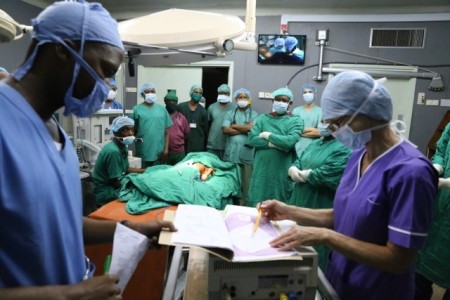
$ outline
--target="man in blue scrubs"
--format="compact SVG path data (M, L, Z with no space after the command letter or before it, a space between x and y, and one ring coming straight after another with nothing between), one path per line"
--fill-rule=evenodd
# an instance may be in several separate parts
M20 67L0 83L0 162L1 173L0 178L0 299L120 299L119 276L111 274L92 278L93 267L84 255L84 243L112 242L117 222L92 220L82 216L82 200L78 158L69 138L52 116L55 111L64 106L66 115L73 114L80 117L88 116L99 109L109 90L104 80L113 76L122 62L124 49L117 28L117 23L100 4L83 2L57 2L43 11L37 18L32 20L33 38L26 60ZM171 222L155 222L139 223L129 222L125 225L150 237L158 235L162 227L174 228Z

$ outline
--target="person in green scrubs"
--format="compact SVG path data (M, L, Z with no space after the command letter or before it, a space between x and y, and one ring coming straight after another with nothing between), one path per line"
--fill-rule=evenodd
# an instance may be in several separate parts
M194 152L198 152L205 151L207 138L208 138L208 118L206 109L202 106L199 103L202 97L203 91L202 87L198 85L193 85L191 88L189 93L190 99L189 101L178 104L178 111L185 116L188 121L190 130L186 146L186 153Z
M273 112L260 115L256 120L256 122L249 134L249 144L255 148L255 157L253 163L253 173L251 179L249 190L249 198L246 205L254 207L263 200L272 199L278 199L284 202L289 202L293 187L293 182L288 179L287 173L289 168L296 159L295 145L298 140L299 133L303 131L303 120L298 116L292 115L287 111L293 100L293 95L291 90L287 88L281 88L274 91L272 94L274 98L272 106Z
M166 162L168 157L169 149L169 129L173 124L173 123L165 107L154 102L157 100L156 89L155 85L151 83L144 83L140 89L140 95L144 98L144 102L137 105L133 108L132 118L135 122L136 137L142 139L142 142L135 144L136 148L136 156L142 158L142 166L146 168L147 167Z
M300 116L304 122L304 130L300 134L299 139L295 147L296 148L297 158L301 156L301 154L312 141L320 137L320 134L317 128L322 119L322 112L321 108L317 106L314 102L317 90L316 86L312 84L307 83L302 86L300 90L304 103L302 106L297 107L293 109L292 114Z
M348 160L351 150L334 138L323 123L319 123L318 128L321 138L313 140L306 148L301 155L289 169L288 174L290 179L295 182L293 191L288 204L300 207L319 209L328 208L332 208L335 194ZM325 270L330 249L325 246L319 245L313 247L318 251L319 260L319 265L322 270Z
M226 137L223 132L222 127L225 116L229 111L234 111L235 107L230 98L231 94L231 89L227 84L223 84L218 87L218 94L217 101L209 106L207 110L208 113L209 129L207 145L207 151L216 155L222 160L224 155L225 147Z
M125 116L121 116L114 119L111 126L111 129L114 135L113 139L102 148L96 160L93 174L95 201L98 206L101 206L118 198L121 185L121 178L127 173L143 173L145 169L135 168L130 168L128 160L128 145L132 144L135 140L134 131L134 122L132 119Z
M237 108L228 112L225 116L222 126L223 133L226 137L225 151L223 160L226 161L238 163L241 170L241 193L242 193L239 204L244 205L248 198L248 192L250 180L252 172L252 168L254 153L254 149L248 145L248 134L252 128L258 115L259 114L250 107L251 99L251 95L249 90L242 88L234 92L233 97L237 103Z

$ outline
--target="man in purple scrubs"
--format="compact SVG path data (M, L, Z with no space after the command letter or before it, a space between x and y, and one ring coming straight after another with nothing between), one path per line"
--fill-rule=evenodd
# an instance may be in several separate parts
M288 206L280 201L268 200L261 204L265 217L271 220L292 219L302 227L296 225L271 242L271 246L286 250L298 246L326 245L333 250L326 271L326 276L341 298L346 300L359 299L413 299L414 287L414 261L418 250L422 248L431 222L433 202L436 196L438 175L429 160L408 141L391 129L390 123L392 116L392 101L387 89L367 74L357 71L348 71L339 74L330 82L323 92L322 103L323 118L333 136L346 146L354 150L350 158L335 196L333 209L323 209L319 210Z

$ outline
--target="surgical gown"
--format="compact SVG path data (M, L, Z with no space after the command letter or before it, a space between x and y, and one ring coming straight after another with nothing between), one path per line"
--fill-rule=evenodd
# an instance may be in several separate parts
M309 111L306 110L304 106L300 106L295 108L292 112L293 115L298 115L303 119L304 123L304 128L317 128L322 119L322 112L321 107L315 106ZM296 151L297 155L297 158L301 156L301 154L312 141L317 138L303 137L299 134L299 139L295 146Z
M196 110L192 111L189 106L189 101L178 104L178 111L184 115L189 123L190 129L186 147L186 153L193 152L205 151L206 143L208 135L208 118L206 109L200 105L197 105Z
M288 202L292 193L293 183L289 180L287 175L288 169L296 159L294 148L297 141L299 133L303 130L303 122L300 117L289 114L279 116L273 113L268 113L259 116L256 120L256 122L249 134L249 144L255 148L255 157L253 163L253 173L251 179L249 191L249 198L246 204L248 206L254 206L263 200L272 199L277 199L284 202ZM267 140L258 136L262 132L272 132ZM275 146L276 148L269 147L269 142Z
M207 111L208 113L208 119L211 125L210 125L207 144L207 149L222 151L226 150L225 149L226 137L222 130L223 121L227 112L235 110L235 105L232 103L228 103L223 109L218 101L209 106ZM221 159L224 157L220 157Z
M124 176L129 167L127 148L123 145L118 145L113 141L111 141L102 148L98 156L96 161L93 175L94 181L94 188L95 200L97 205L103 205L118 198L119 194L119 189L117 189L111 184L111 180L120 178Z
M335 196L334 205L334 230L347 236L366 242L383 246L389 241L398 246L409 249L419 249L423 247L431 222L433 205L437 189L437 173L428 159L408 142L402 140L373 161L361 177L360 173L362 160L365 153L365 148L355 151L350 157ZM415 267L413 263L403 274L396 274L388 272L363 264L351 259L336 251L332 251L327 267L326 276L341 298L346 300L377 299L398 300L413 299Z
M339 184L343 172L346 166L348 158L351 152L349 148L345 147L342 143L331 137L324 139L323 137L312 141L302 154L293 165L302 170L312 169L305 183L295 183L293 192L290 199L289 204L301 207L320 209L325 208L332 208L336 189ZM329 248L320 245L314 247L319 255L319 265L324 271L328 260Z
M135 144L136 150L136 156L142 158L142 161L147 162L155 162L164 151L165 139L165 129L167 129L174 124L173 123L165 107L156 103L151 106L141 103L133 108L132 118L135 122L135 127L137 131L136 138L142 138L144 142L139 142Z
M419 273L438 285L450 290L450 189L440 189L438 195L438 200L433 218L433 222L426 241L425 247L419 252L417 268ZM436 145L436 153L432 158L432 162L441 165L445 172L441 175L444 179L450 177L450 122L445 128L441 136Z

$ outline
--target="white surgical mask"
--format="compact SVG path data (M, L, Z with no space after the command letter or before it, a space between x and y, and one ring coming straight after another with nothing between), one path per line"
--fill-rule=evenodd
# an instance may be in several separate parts
M304 94L303 95L303 100L308 104L312 102L313 102L314 98L314 94L312 93L306 93Z
M148 103L154 103L157 99L157 95L153 93L149 93L145 94L145 101Z
M277 113L277 114L281 115L286 114L289 103L287 103L279 101L274 101L272 107L272 111Z
M230 102L230 97L226 95L218 95L217 100L220 103L226 103Z
M238 100L237 103L238 107L243 108L247 107L249 104L249 100Z
M117 92L116 94L116 91L112 90L110 90L107 97L108 100L114 100L116 96Z

